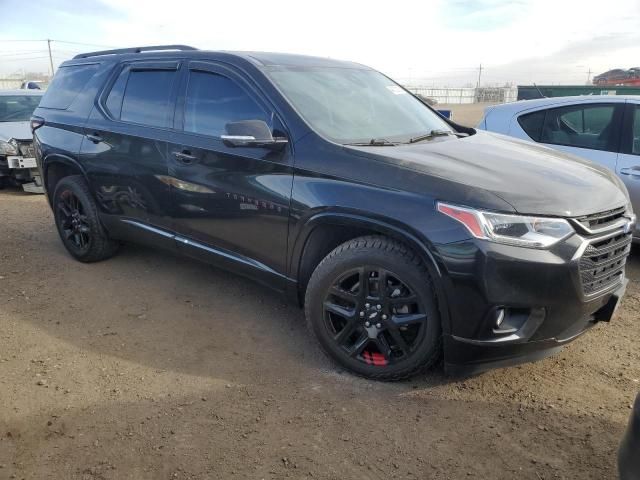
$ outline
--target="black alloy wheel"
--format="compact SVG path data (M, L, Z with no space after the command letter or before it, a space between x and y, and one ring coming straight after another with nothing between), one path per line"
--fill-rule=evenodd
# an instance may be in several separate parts
M110 238L100 221L96 204L83 177L78 175L63 177L56 186L52 198L53 211L58 232L63 243L70 254L79 261L86 262L100 261L113 256L119 247L119 243Z
M85 210L79 198L70 190L64 190L57 199L56 208L64 241L70 243L78 253L82 253L90 248L91 240L91 230Z
M355 373L372 379L397 380L407 378L428 369L441 358L441 334L440 317L431 277L419 257L404 245L388 238L377 236L355 238L339 246L326 256L315 269L308 284L305 299L305 311L310 330L314 333L325 353L342 366Z
M411 288L400 280L391 272L375 266L368 265L348 271L335 281L328 291L323 304L325 326L333 337L333 341L349 356L368 365L384 366L396 363L409 357L425 334L427 319L426 311L419 298Z

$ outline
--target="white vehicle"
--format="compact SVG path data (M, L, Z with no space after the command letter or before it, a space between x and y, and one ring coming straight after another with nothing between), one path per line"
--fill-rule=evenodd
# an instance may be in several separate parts
M20 89L33 90L42 90L45 85L45 82L40 80L26 80L21 84Z
M478 128L542 144L555 149L582 157L607 167L617 173L627 187L635 212L640 211L640 96L576 96L528 100L488 107ZM640 242L640 227L636 226L633 239Z
M8 90L0 92L0 188L10 185L21 185L25 191L33 193L43 193L41 178L36 162L32 133L30 126L30 118L33 112L38 105L43 94L41 90Z

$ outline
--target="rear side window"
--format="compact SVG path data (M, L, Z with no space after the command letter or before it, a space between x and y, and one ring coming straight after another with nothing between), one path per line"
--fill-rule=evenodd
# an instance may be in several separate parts
M618 132L614 121L615 105L579 105L547 110L540 139L543 143L598 150L616 151L616 136Z
M67 109L97 71L99 66L98 64L90 64L88 65L73 65L60 67L56 73L40 104L41 107L55 109Z
M236 83L227 77L213 73L196 71L191 70L185 104L185 110L184 131L219 137L226 133L225 127L227 123L244 120L262 120L269 123L268 114Z
M119 118L123 121L158 127L170 127L174 109L171 99L174 81L176 77L176 70L133 70L129 72L122 100ZM111 94L117 95L117 90L112 90ZM107 98L107 106L109 103L109 98ZM116 104L117 99L112 104Z
M518 122L527 135L534 141L539 142L541 137L542 131L545 115L545 110L535 112L523 115L518 118Z

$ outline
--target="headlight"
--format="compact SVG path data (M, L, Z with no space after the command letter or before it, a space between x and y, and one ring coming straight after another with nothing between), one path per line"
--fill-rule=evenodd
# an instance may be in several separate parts
M0 154L5 155L16 155L18 154L17 147L13 144L12 143L0 140Z
M547 248L575 232L567 220L559 218L537 217L494 213L438 202L437 207L438 211L462 223L474 237L499 243L532 248Z

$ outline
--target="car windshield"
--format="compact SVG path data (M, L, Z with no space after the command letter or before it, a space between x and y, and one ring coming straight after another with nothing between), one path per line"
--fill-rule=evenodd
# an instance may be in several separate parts
M14 95L6 96L0 95L0 122L12 122L29 121L31 116L38 105L42 96L38 95Z
M266 72L283 94L309 124L322 135L337 143L363 143L406 142L410 139L437 130L452 131L451 127L441 118L413 96L381 73L369 69L314 67L285 67L280 66L270 68Z

